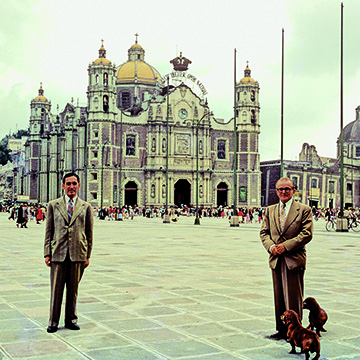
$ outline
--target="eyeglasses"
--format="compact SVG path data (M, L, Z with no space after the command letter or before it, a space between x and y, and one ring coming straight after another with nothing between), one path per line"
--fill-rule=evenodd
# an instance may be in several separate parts
M287 187L285 188L277 188L276 190L280 192L284 191L288 192L294 189L294 188Z

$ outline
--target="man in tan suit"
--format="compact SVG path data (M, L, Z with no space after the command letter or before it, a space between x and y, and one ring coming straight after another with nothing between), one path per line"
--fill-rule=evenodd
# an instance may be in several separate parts
M279 199L279 203L268 207L266 211L260 232L260 237L263 245L269 254L269 263L272 270L276 323L276 328L277 332L269 337L276 340L282 339L286 339L286 329L280 318L284 311L292 309L297 313L302 320L304 288L304 273L306 265L306 252L305 245L311 241L313 229L312 212L309 206L294 201L293 196L295 193L295 186L292 180L288 178L281 178L276 184L276 189Z
M79 176L74 173L67 173L63 179L63 188L65 191L65 196L49 202L48 206L44 250L45 264L51 268L50 276L51 286L50 313L49 324L47 332L52 333L57 331L60 317L62 299L65 285L66 287L65 327L72 330L81 330L77 322L76 305L78 290L78 285L83 274L84 269L89 265L89 261L92 249L93 235L93 216L92 209L90 204L78 198L77 192L80 187Z

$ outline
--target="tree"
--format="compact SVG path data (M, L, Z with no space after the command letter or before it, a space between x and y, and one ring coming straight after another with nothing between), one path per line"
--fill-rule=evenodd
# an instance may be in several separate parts
M5 146L5 144L1 142L0 145L0 165L6 165L9 160L11 159L10 156L10 150L7 149L7 143Z
M17 139L21 139L22 136L28 136L28 130L18 130L17 132L12 134L13 135L6 135L0 142L0 165L6 165L8 161L12 161L11 160L10 154L11 152L8 148L8 142L11 137L13 137Z

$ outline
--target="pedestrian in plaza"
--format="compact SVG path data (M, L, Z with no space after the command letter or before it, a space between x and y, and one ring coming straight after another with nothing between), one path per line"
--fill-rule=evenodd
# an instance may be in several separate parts
M23 223L21 224L21 228L29 228L27 227L28 219L28 209L27 204L24 204L23 209Z
M294 310L302 320L303 306L304 284L304 273L306 265L306 254L305 245L311 241L313 232L312 211L309 206L296 202L293 197L296 191L294 183L291 179L284 177L279 180L276 184L276 191L279 198L279 203L268 207L266 210L260 232L260 237L263 245L269 254L269 264L272 271L276 324L276 333L269 337L276 340L285 339L287 330L280 318L281 315L287 310Z
M23 212L23 204L20 204L20 205L17 210L17 215L16 224L18 228L23 226L20 225L22 225L24 221Z
M40 220L41 222L43 219L43 211L40 205L38 205L36 215L36 224L40 224Z
M80 181L78 175L74 173L67 173L63 179L63 188L65 191L65 195L50 202L48 208L45 236L44 249L45 264L51 268L50 275L51 288L50 311L49 325L46 332L52 333L57 331L59 322L64 288L66 284L65 327L71 330L81 330L77 323L76 306L78 291L78 286L83 274L85 268L89 265L89 261L92 249L93 235L93 212L90 204L84 201L77 196L78 189L80 188Z

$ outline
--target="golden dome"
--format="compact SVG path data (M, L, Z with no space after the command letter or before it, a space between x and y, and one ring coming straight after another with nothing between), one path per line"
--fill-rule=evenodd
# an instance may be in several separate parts
M111 61L103 57L97 59L92 63L95 65L101 65L99 64L106 65L110 65L111 63Z
M134 49L136 48L137 49L142 49L141 45L140 45L137 43L134 44L130 47Z
M38 96L34 98L34 101L47 102L48 100L44 95L44 91L42 87L42 83L40 83L40 87L38 91Z
M238 82L243 83L250 83L255 84L256 82L253 78L249 77L245 77L243 78Z
M153 85L155 86L157 82L161 82L161 77L158 71L147 63L143 61L128 61L119 67L117 75L116 84L131 84L135 83L147 85Z
M257 82L252 78L251 77L251 71L249 67L248 68L248 64L247 67L245 69L244 74L244 78L243 78L238 82L241 83L245 84L249 83L254 84Z

